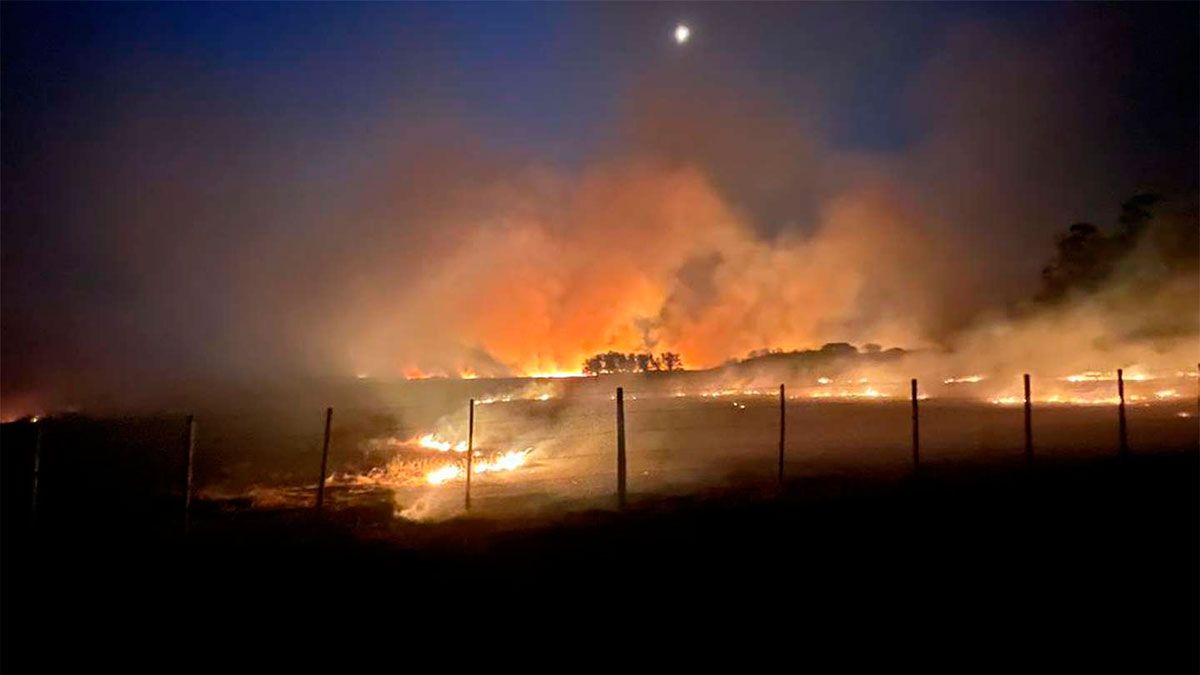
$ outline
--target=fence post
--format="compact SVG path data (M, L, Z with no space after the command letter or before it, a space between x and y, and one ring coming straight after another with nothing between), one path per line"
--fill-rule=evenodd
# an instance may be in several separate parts
M782 488L784 477L785 446L786 432L786 402L785 385L781 384L779 388L780 407L779 442L778 471L778 483Z
M38 512L38 497L40 474L40 469L43 439L43 429L46 422L42 421L40 422L34 422L35 426L35 438L32 468L31 499L31 505L30 522L32 527L36 528Z
M1033 459L1032 422L1031 393L1030 376L1027 372L1023 377L1024 381L1024 423L1025 451L1026 463L1031 466Z
M1121 455L1126 455L1129 451L1127 432L1125 397L1125 393L1122 369L1117 369L1117 375L1119 402L1119 451Z
M468 435L467 462L465 486L465 510L469 511L471 507L471 482L473 463L473 438L474 416L475 401L473 398L469 400L469 416Z
M914 377L911 381L912 432L912 451L914 475L919 469L919 423L918 400L918 380Z
M189 415L187 419L187 429L185 451L184 501L183 516L183 528L185 535L190 527L190 510L192 495L193 471L193 461L196 431L196 426L194 415Z
M619 508L624 509L626 504L626 461L625 426L623 388L618 387L616 391L617 412L617 474L618 502Z
M325 483L327 467L327 461L331 437L331 423L333 411L333 407L328 407L326 411L324 434L319 480L317 488L316 511L319 515L322 511L323 507Z

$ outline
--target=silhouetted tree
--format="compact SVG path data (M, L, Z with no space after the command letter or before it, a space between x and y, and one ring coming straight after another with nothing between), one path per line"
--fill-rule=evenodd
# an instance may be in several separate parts
M603 371L603 360L602 355L594 355L584 361L582 370L585 375L600 375Z
M665 352L660 355L660 360L664 369L669 372L678 370L682 370L683 361L680 355L673 352Z
M821 347L821 353L826 356L854 356L858 354L858 350L851 344L842 342L836 343L827 343Z
M1142 193L1132 197L1121 205L1121 214L1119 218L1120 227L1116 238L1126 245L1126 248L1131 248L1140 237L1153 215L1150 209L1161 201L1161 196L1153 193Z
M666 352L657 357L651 353L625 353L610 351L601 354L597 354L585 360L583 364L583 373L590 375L596 375L609 373L670 371L682 369L682 359L678 354Z
M1097 227L1089 223L1082 222L1071 225L1066 235L1060 236L1056 243L1056 254L1052 261L1043 270L1043 289L1038 298L1052 301L1062 298L1072 288L1092 289L1108 274L1111 264L1109 240L1100 233Z
M1122 204L1116 232L1111 236L1106 236L1094 225L1084 222L1076 223L1070 226L1067 233L1057 238L1054 258L1043 270L1043 287L1036 298L1042 301L1052 302L1062 299L1072 290L1088 292L1095 290L1110 276L1120 260L1134 250L1154 217L1152 210L1162 199L1158 194L1142 193L1133 196Z
M636 368L638 372L648 372L660 370L660 362L651 354L647 353L635 354Z
M747 359L753 359L780 353L782 353L782 350L775 348L765 348L761 349L757 349L753 350L748 353Z

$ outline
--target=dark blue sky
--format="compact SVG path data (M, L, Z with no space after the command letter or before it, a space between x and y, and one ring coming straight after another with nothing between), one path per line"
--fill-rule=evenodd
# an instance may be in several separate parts
M78 107L101 108L110 100L157 88L172 88L202 96L230 96L240 106L300 134L352 133L353 127L399 103L423 100L453 107L499 141L524 145L551 156L578 157L611 125L621 92L643 73L679 58L741 71L777 93L788 104L803 109L810 86L825 92L820 111L837 143L852 147L893 148L914 136L900 99L905 88L951 29L979 21L1051 40L1086 14L1111 15L1126 26L1131 67L1163 78L1194 60L1195 7L1184 4L1156 8L1034 3L771 3L740 5L712 3L549 4L539 3L180 3L5 3L5 116L31 115L30 123L47 122ZM1195 122L1194 111L1166 93L1147 91L1136 112L1168 134ZM694 26L694 41L681 51L669 39L671 27L682 19Z

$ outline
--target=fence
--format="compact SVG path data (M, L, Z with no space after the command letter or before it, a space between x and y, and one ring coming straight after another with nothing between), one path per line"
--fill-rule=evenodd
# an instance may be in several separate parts
M962 447L972 445L971 454L1021 457L1032 468L1036 448L1111 447L1122 457L1131 451L1124 373L1117 370L1115 420L1109 407L1081 409L1046 406L1036 414L1030 375L1023 375L1022 423L1013 410L963 400L926 398L917 379L910 380L907 400L887 399L848 403L788 396L785 384L776 390L680 397L629 393L621 386L607 397L538 398L496 402L469 399L449 415L442 404L325 409L323 424L307 431L257 413L238 419L213 420L210 438L202 416L173 421L160 419L123 441L112 430L90 431L79 422L50 419L32 423L32 435L21 442L30 449L26 502L31 525L63 503L62 495L75 490L91 499L130 502L131 487L162 483L155 476L179 476L166 490L149 490L143 511L179 514L185 532L191 517L197 468L201 485L219 484L242 461L236 453L255 444L248 425L272 429L260 439L277 449L260 457L271 470L250 485L278 487L276 504L323 512L332 496L339 505L355 495L374 490L418 494L408 505L448 514L524 501L556 506L566 499L625 508L633 495L688 489L707 482L774 483L778 488L821 463L899 468L901 438L908 437L907 472L918 477L930 461L963 459ZM1165 425L1163 415L1146 413L1142 422L1157 435L1172 438L1184 427ZM106 447L106 452L79 452L87 445ZM1103 441L1105 418L1116 432ZM128 420L114 424L116 430L133 428Z

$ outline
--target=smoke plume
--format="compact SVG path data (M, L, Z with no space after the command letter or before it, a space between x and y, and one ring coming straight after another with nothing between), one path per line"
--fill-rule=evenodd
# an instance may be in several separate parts
M16 182L5 163L4 415L103 397L111 401L170 390L184 382L302 376L517 375L579 370L584 358L601 351L676 351L690 368L712 367L759 348L804 349L839 340L925 350L973 372L991 367L1096 367L1151 360L1191 365L1197 359L1197 273L1195 265L1169 265L1147 242L1096 291L1052 306L1029 307L1058 234L1075 221L1109 222L1116 204L1140 190L1170 194L1195 225L1196 135L1138 145L1122 132L1132 75L1123 71L1119 21L1081 18L1089 29L1060 37L1011 35L996 25L964 25L941 39L918 76L906 84L902 114L913 139L892 148L847 147L833 138L829 106L818 90L805 89L802 104L738 74L736 58L719 52L653 67L624 88L609 132L581 161L557 162L490 140L469 115L431 101L396 104L386 117L307 145L213 80L198 77L181 90L122 91L85 126L71 125ZM1159 161L1163 144L1191 163Z

